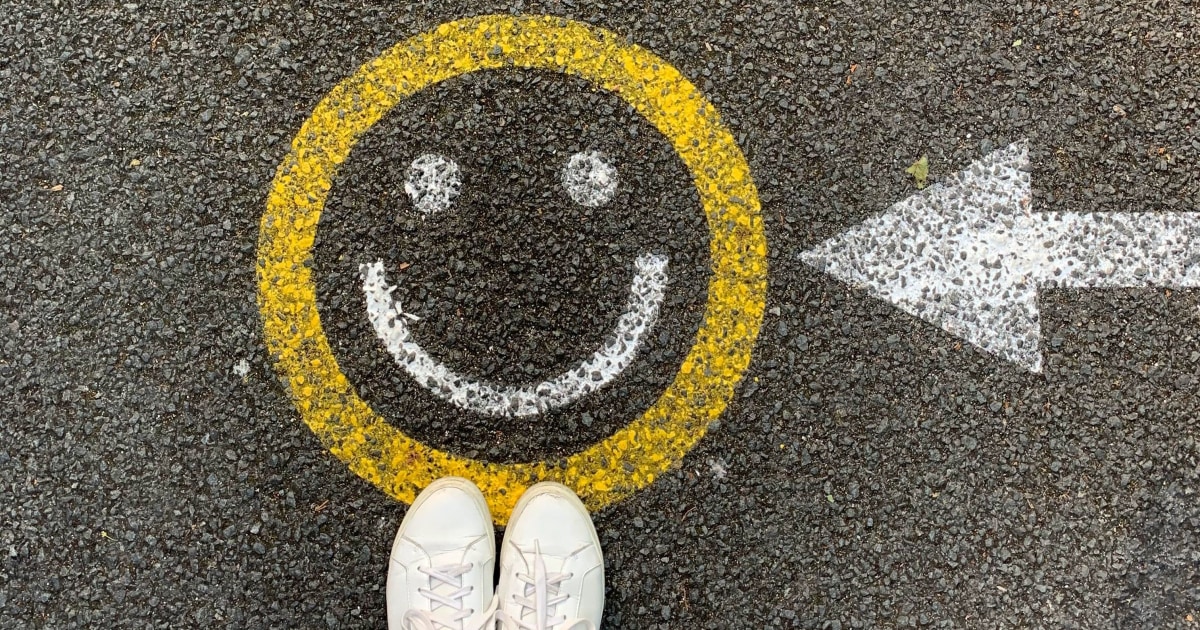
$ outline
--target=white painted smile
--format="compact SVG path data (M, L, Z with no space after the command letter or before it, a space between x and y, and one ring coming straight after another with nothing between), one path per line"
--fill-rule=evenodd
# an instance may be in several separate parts
M643 337L655 325L665 294L668 258L653 254L644 254L635 261L636 270L625 309L605 343L587 359L552 379L519 386L506 386L489 383L460 374L431 356L414 340L406 320L415 317L404 312L391 296L396 287L387 284L382 262L360 265L368 316L378 336L399 366L412 378L438 397L463 409L490 416L505 417L527 417L568 404L604 386L621 373L632 363Z
M625 310L604 344L587 359L555 377L538 383L511 386L489 383L459 373L433 357L414 341L406 319L420 319L403 311L390 295L396 288L387 284L382 261L360 265L369 319L378 336L399 366L412 378L438 397L463 409L490 416L505 417L528 417L568 404L604 386L620 374L632 363L643 337L655 324L664 298L668 260L664 255L644 254L635 261L635 272ZM409 168L404 188L415 210L426 216L448 210L458 195L461 184L458 165L451 159L435 154L417 156ZM614 198L618 184L617 170L601 152L588 151L573 154L562 170L562 184L569 197L579 205L596 209Z

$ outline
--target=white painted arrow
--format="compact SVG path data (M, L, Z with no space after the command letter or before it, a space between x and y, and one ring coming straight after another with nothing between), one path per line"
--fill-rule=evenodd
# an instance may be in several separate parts
M1200 213L1083 213L1033 212L1027 143L1020 141L988 156L947 181L892 206L889 210L801 254L803 260L997 356L1016 363L1035 373L1042 370L1037 294L1039 288L1192 287L1200 286Z

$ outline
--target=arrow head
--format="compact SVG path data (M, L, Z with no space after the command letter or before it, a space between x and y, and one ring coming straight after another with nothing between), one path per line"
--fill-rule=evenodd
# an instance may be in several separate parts
M1020 252L1029 245L1021 236L1029 234L1031 191L1027 142L1021 141L988 155L945 181L892 206L885 212L800 254L803 261L902 309L990 353L1016 363L1033 372L1041 372L1040 330L1035 273L1030 258Z

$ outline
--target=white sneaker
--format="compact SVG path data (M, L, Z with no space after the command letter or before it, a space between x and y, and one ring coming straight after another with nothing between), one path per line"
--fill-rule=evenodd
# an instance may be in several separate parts
M558 483L544 482L531 486L519 500L508 524L502 545L497 617L503 630L596 630L600 626L604 602L604 564L599 541L587 509L570 489Z
M416 498L399 527L391 551L386 592L389 630L478 630L492 627L495 609L492 583L495 559L494 529L487 503L479 489L467 479L448 477L435 481Z

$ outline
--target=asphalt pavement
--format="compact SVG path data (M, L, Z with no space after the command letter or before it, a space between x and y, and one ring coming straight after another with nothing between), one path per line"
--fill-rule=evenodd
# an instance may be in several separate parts
M1200 364L1200 291L1178 287L1041 290L1041 372L1008 362L803 262L801 253L922 191L908 168L925 155L932 186L1013 142L1028 141L1033 212L1184 212L1200 210L1200 9L1188 2L550 2L98 2L0 0L0 628L383 628L387 550L406 505L330 453L332 434L309 430L301 385L287 377L264 332L260 239L274 181L304 123L334 87L397 44L453 20L490 14L559 16L608 31L660 57L707 97L750 167L766 242L766 300L749 364L722 410L687 454L594 513L608 567L606 628L1187 628L1200 626L1200 445L1196 426ZM306 267L329 350L357 397L394 429L437 451L489 465L547 461L552 470L639 418L672 384L705 323L717 229L688 157L621 93L560 72L507 66L448 78L397 103L359 139L331 181ZM620 325L639 255L664 256L670 280L656 320L628 366L603 388L532 418L464 412L395 361L365 311L360 265L382 262L421 347L461 372L494 383L532 383L572 369ZM462 181L449 207L425 216L404 187L418 155L453 158ZM612 198L596 208L576 202L560 177L571 155L598 150L620 177ZM636 476L643 470L613 454L602 465Z

